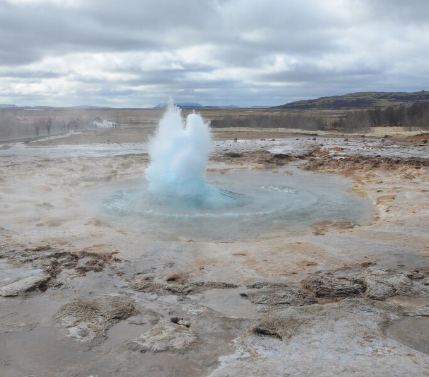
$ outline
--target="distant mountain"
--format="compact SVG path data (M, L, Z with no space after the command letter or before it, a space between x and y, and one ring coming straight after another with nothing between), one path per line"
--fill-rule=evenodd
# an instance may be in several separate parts
M82 109L97 109L102 107L98 106L84 105L83 105L80 105L76 106L72 106L69 108Z
M207 109L211 109L228 108L240 108L240 106L232 105L219 105L217 106L202 106L203 108Z
M207 109L216 108L239 108L239 106L234 105L214 106L205 106L198 103L186 102L182 102L180 103L175 103L175 105L181 108L188 109L203 108ZM160 103L153 108L166 108L168 104L166 103Z
M343 95L327 97L322 97L317 99L297 101L275 107L275 108L296 110L315 109L337 109L360 108L369 108L378 107L397 106L420 101L429 101L429 91L421 91L419 92L361 92Z
M200 108L205 107L198 103L188 102L182 102L180 103L175 103L175 105L181 108ZM160 103L153 108L165 108L169 105L166 103Z
M55 107L49 106L25 106L21 107L22 109L35 110L46 110L55 109Z
M17 106L13 104L0 104L0 108L16 108Z

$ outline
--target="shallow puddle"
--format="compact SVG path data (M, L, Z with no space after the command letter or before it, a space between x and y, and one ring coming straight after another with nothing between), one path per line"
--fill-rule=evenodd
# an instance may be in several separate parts
M258 317L258 313L256 309L256 305L251 304L250 302L242 298L239 294L244 291L241 287L237 289L230 289L226 290L214 289L207 291L200 295L201 299L199 304L230 317L243 318L249 318L253 319Z
M407 346L424 353L429 354L429 317L407 317L392 323L385 331L386 336Z

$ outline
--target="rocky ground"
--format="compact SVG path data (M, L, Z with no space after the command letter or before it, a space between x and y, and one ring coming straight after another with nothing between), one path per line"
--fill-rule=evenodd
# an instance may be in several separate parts
M354 224L333 220L313 224L303 236L267 235L251 241L244 239L232 242L190 240L179 235L174 239L159 238L109 220L93 209L95 189L109 183L126 181L141 176L148 161L144 145L130 147L135 131L119 130L48 139L23 145L3 144L0 148L0 374L5 377L38 376L345 376L429 376L429 235L429 150L424 135L398 138L371 137L285 136L273 139L262 133L256 138L235 141L227 135L217 139L208 171L236 172L242 169L275 169L291 163L309 171L339 174L353 182L352 192L370 199L375 208L372 223ZM105 143L104 152L94 152L100 143Z

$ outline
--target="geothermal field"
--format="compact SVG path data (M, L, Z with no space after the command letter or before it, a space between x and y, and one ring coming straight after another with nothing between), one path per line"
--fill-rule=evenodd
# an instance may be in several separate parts
M372 376L429 376L429 167L428 148L417 132L399 132L389 135L367 134L289 133L259 129L248 130L245 136L236 129L210 130L208 121L195 112L186 117L172 104L161 117L159 124L65 131L59 135L0 143L0 376L38 376Z

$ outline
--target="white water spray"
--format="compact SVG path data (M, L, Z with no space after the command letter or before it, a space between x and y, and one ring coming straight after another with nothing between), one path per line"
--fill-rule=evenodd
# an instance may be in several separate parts
M205 173L208 157L211 150L211 137L209 124L198 114L194 113L187 116L186 121L181 114L181 110L170 102L164 115L160 121L156 135L151 139L149 147L150 165L146 170L145 175L149 183L149 189L152 193L177 197L204 197L211 186L206 183Z

